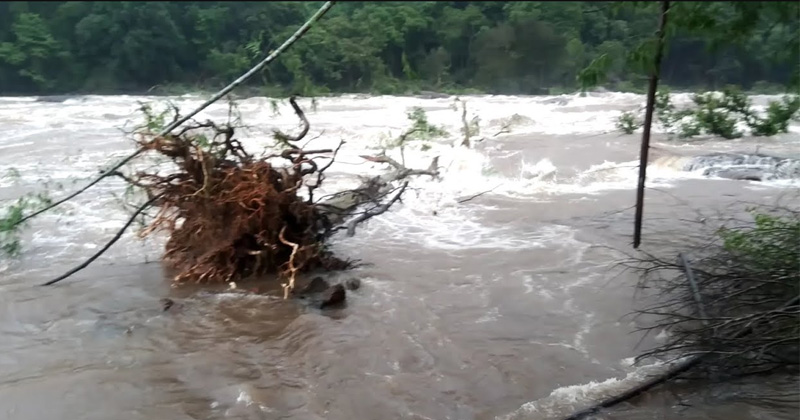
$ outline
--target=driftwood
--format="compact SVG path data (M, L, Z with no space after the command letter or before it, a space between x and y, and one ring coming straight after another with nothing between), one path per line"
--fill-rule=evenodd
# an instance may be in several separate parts
M374 156L362 155L361 157L368 161L387 164L392 170L384 174L364 180L359 188L337 193L325 198L325 200L317 204L333 225L338 225L329 232L331 234L344 229L348 230L348 236L352 236L356 225L386 211L388 207L379 206L373 209L358 213L354 213L359 207L366 203L375 202L391 194L394 190L391 183L404 180L412 176L429 176L434 178L438 177L438 157L434 158L427 169L421 170L407 168L384 153ZM400 191L388 204L396 202L406 187L405 183L400 187Z
M429 168L423 170L407 168L384 153L374 156L361 156L366 160L387 165L390 172L366 179L359 188L317 198L313 192L324 183L326 170L331 167L344 141L334 149L301 148L296 144L310 132L310 122L292 96L289 101L302 124L300 133L292 136L276 130L274 137L283 149L267 156L258 158L247 152L235 137L235 127L210 122L189 124L175 134L139 132L136 141L139 148L168 158L174 163L175 171L166 175L146 171L125 175L119 172L114 174L145 193L150 199L136 213L151 205L159 211L141 235L147 235L157 231L166 232L168 238L163 259L166 265L176 271L174 282L232 282L247 277L275 273L282 279L285 298L291 295L299 273L316 269L335 270L349 268L353 262L336 258L325 246L325 241L341 229L352 237L357 226L386 211L401 198L410 177L422 175L437 177L438 159L434 159ZM53 284L66 278L88 265L116 241L131 223L127 223L101 252L71 271L47 283ZM331 289L329 302L339 300L344 289ZM329 159L323 166L319 159Z

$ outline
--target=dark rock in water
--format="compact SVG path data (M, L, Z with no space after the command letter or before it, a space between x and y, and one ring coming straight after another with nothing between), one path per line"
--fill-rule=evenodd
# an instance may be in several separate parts
M314 277L311 281L305 284L301 284L296 290L295 294L301 295L306 295L320 293L326 291L330 286L328 282L321 277Z
M360 279L356 278L350 278L344 282L346 289L351 290L356 290L360 288L361 284L361 283Z
M715 175L719 177L728 179L737 180L758 181L762 181L764 176L764 171L757 169L728 169L726 170L719 170Z
M346 292L345 285L341 284L330 285L323 277L315 277L304 283L299 281L292 293L296 298L304 299L310 305L322 309L335 306L344 302L346 298ZM352 286L348 284L348 288Z
M344 286L340 284L335 284L337 285L332 286L322 293L318 306L320 309L324 309L328 307L335 306L341 304L345 301L346 297L346 292Z
M571 99L570 97L560 96L558 97L552 98L541 101L542 104L563 106L568 105Z
M172 300L168 298L163 298L159 301L162 305L162 311L164 312L168 311L174 306L175 302Z

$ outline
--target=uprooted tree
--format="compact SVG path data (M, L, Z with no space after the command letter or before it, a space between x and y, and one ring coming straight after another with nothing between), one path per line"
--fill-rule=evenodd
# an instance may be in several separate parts
M148 198L146 205L157 208L157 213L141 235L164 231L168 237L163 258L167 266L177 271L175 282L229 282L252 276L277 273L283 281L285 297L293 290L297 273L315 269L333 270L348 268L352 262L337 258L326 248L326 240L337 231L344 230L352 236L357 225L385 211L400 198L408 183L406 178L416 175L437 176L437 159L425 170L409 169L383 153L376 156L363 156L366 160L387 164L392 171L365 180L358 188L316 197L315 192L324 183L326 170L332 166L344 140L334 149L311 149L297 145L308 135L310 123L293 96L289 102L302 123L300 134L291 135L275 130L274 135L279 147L275 153L257 157L245 149L235 135L235 128L230 121L225 124L191 122L173 134L159 135L146 128L135 133L135 141L141 150L157 154L170 160L174 170L167 173L152 170L126 175L118 171L112 173L145 192Z
M166 232L168 237L164 257L166 264L177 271L175 282L228 282L250 276L276 273L283 279L284 297L294 290L297 273L314 269L342 269L352 265L350 261L338 259L326 248L326 240L336 231L345 230L352 236L358 224L386 211L394 203L398 201L408 185L407 178L416 175L438 176L438 158L425 170L409 169L383 153L376 156L363 156L368 160L389 165L393 170L386 174L366 179L360 187L317 198L314 193L324 183L326 170L332 166L344 140L334 149L308 149L298 144L310 131L310 123L293 96L289 102L302 123L300 134L292 136L276 130L274 135L280 150L270 155L256 156L246 150L235 137L235 127L230 120L222 126L210 121L200 123L190 119L262 69L303 36L336 2L328 1L285 42L252 68L186 116L173 106L174 119L162 129L165 114L160 115L159 122L149 119L147 124L135 133L137 150L107 170L83 188L55 202L47 198L32 211L29 201L21 199L0 220L0 243L11 243L10 251L18 250L18 229L30 219L75 197L109 176L119 176L134 189L142 189L148 198L109 242L90 258L71 270L44 285L54 284L85 268L112 246L141 214L151 206L159 209L153 219L141 233L145 235L158 231ZM155 153L171 162L173 170L165 174L157 170L123 174L121 169L133 159L147 153Z

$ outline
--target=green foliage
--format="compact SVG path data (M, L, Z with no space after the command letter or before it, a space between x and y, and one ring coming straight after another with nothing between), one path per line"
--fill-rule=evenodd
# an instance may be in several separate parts
M655 101L655 107L654 111L659 122L668 130L672 128L679 118L675 111L675 108L670 99L670 92L668 88L664 87L656 92Z
M731 228L721 229L719 234L723 241L724 248L739 260L741 264L753 272L769 272L789 277L784 277L788 284L795 284L795 291L800 285L800 272L797 267L800 262L800 217L795 213L776 215L750 210L754 218L754 225L750 227Z
M605 78L612 61L607 54L603 54L590 62L588 66L579 72L577 78L583 91L589 88L600 84Z
M718 85L733 84L748 86L759 80L763 83L776 83L788 87L795 93L800 83L800 26L797 19L800 14L800 2L672 2L667 19L665 54L661 70L661 79L674 86L716 89ZM659 2L616 2L606 16L626 19L620 21L614 33L628 34L628 42L623 41L627 55L615 54L611 63L597 60L609 60L609 50L598 48L589 57L595 57L579 74L582 88L586 89L608 80L630 80L649 75L654 61L656 39L653 32L660 18ZM608 31L609 40L616 40Z
M638 120L634 113L630 112L623 112L618 118L616 122L616 128L628 135L633 134L636 130L642 126L642 122Z
M37 193L29 193L12 202L0 203L0 256L5 255L9 257L14 257L18 255L21 250L20 233L27 223L21 221L24 217L48 206L53 203L49 193L51 189L63 190L64 186L60 183L53 184L50 180L45 180L43 184L44 191ZM16 183L21 180L21 174L16 168L10 167L2 178Z
M296 44L244 87L271 96L320 95L332 92L367 92L401 94L429 90L464 93L468 90L512 94L546 94L553 90L573 91L602 83L632 92L642 88L641 77L651 63L654 27L658 19L658 4L653 2L378 2L347 2L338 4ZM285 40L317 7L310 2L71 2L59 1L40 6L33 2L8 2L0 4L0 94L145 92L157 85L160 92L171 92L171 86L214 89L235 79ZM669 50L664 63L664 78L672 86L717 89L717 85L736 84L749 88L755 81L786 86L798 72L798 6L791 2L675 2L670 14Z
M752 114L747 124L751 127L753 135L758 136L770 136L788 132L788 128L790 120L795 119L799 116L798 110L800 110L800 96L787 96L783 97L780 102L774 101L770 101L766 111L766 115L763 119Z
M272 99L270 101L270 105L271 111L273 116L277 116L280 115L279 101Z
M701 132L699 127L692 118L686 121L686 117L692 117L694 111L690 109L679 110L671 102L671 93L668 87L664 86L656 92L655 103L655 114L658 121L668 132L677 127L679 131L679 136L683 138L699 135Z
M693 114L700 131L708 134L717 135L727 139L731 139L741 137L743 133L736 130L735 125L740 121L744 121L749 127L754 136L771 136L788 131L789 122L797 115L800 108L800 97L794 96L784 96L781 101L769 101L765 117L760 117L752 110L750 102L746 95L736 88L725 88L721 96L710 93L695 95L693 100L697 107Z
M741 114L742 98L738 93L727 91L721 97L712 92L693 95L692 99L696 106L693 115L697 124L703 132L713 135L721 136L726 139L733 139L741 137L743 133L735 128L738 121L737 114Z
M427 140L448 135L447 131L444 128L430 124L427 118L427 115L423 109L419 107L413 107L411 111L407 113L407 117L410 122L412 122L412 126L405 132L409 133L408 139L414 139Z
M60 47L50 32L45 22L38 14L30 13L22 13L17 16L11 28L13 33L13 41L0 43L0 62L4 62L8 69L16 73L6 76L12 80L16 79L21 83L31 89L47 89L53 87L54 68L50 67L56 58Z
M431 140L439 137L443 137L450 134L443 128L432 124L427 120L427 115L423 109L419 107L413 107L406 115L411 125L405 131L395 138L391 138L390 135L383 135L379 143L382 148L400 148L401 150L406 146L408 142L416 140ZM429 143L424 143L421 147L423 151L430 148Z
M20 233L26 223L20 223L24 216L38 210L51 204L52 201L46 192L35 194L29 194L18 199L14 202L0 210L0 254L4 254L11 257L17 256L21 250Z
M679 138L685 139L700 135L703 133L703 130L699 123L694 119L691 119L680 125L677 133Z
M150 103L139 102L139 107L138 111L143 114L144 120L143 124L136 129L137 131L142 130L148 133L156 133L163 129L167 124L167 117L171 114L175 115L177 111L173 104L169 104L162 111L155 111Z
M659 90L656 95L655 114L660 124L669 132L677 134L679 138L688 138L703 134L717 136L727 139L740 138L744 133L736 128L740 122L748 126L753 136L770 136L788 132L790 120L800 118L800 96L785 95L780 101L770 101L764 115L760 116L753 108L749 99L740 89L733 87L726 87L721 93L707 92L692 95L693 107L678 110L671 102L669 90L665 88ZM623 114L617 122L617 128L629 134L634 130L634 115Z

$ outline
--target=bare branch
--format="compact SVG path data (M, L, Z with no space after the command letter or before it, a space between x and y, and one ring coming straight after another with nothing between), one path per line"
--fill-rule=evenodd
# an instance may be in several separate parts
M91 257L76 267L64 274L43 284L43 286L48 286L59 282L69 277L85 268L107 251L114 243L118 241L127 229L135 220L139 214L161 197L162 196L157 196L150 199L137 209L125 224L107 244Z
M368 220L368 219L386 212L395 202L399 200L408 185L408 181L405 181L399 191L391 200L372 211L366 211L348 223L347 228L347 236L352 237L355 233L355 229L358 224Z
M289 99L291 105L295 113L301 121L303 128L297 136L291 136L282 132L276 128L273 132L275 139L281 143L293 149L297 149L297 147L291 143L302 140L307 134L310 128L310 123L302 110L297 103L295 96L291 96Z
M464 199L459 200L456 202L460 204L468 202L485 194L492 192L496 189L503 184L499 184L493 188L489 190L484 191L471 196Z

